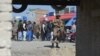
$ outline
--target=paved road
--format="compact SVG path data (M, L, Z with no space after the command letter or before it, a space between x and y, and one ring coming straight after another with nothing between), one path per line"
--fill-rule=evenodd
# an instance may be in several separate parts
M75 56L75 46L74 45L76 44L72 43L60 43L60 48L50 48L51 43L49 42L51 41L33 41L29 42L25 41L18 41L20 42L16 41L12 41L12 45L11 52L12 56Z

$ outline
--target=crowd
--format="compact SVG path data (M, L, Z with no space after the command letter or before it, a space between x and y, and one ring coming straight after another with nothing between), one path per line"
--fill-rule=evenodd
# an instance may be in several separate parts
M19 20L20 21L14 20L12 23L12 40L16 40L20 41L24 40L27 41L31 41L35 38L39 39L37 38L39 38L39 34L38 36L40 29L39 25L37 25L36 22L34 22L33 23L30 21L23 20L25 21Z
M48 22L50 21L47 22L45 21L42 23L40 25L35 22L28 21L24 20L25 21L19 20L20 21L15 20L13 21L12 22L12 40L23 41L31 41L35 39L45 41L51 41L49 40L53 39L53 37L55 33L54 32L54 28L55 26L53 22ZM60 31L60 36L59 34L60 38L60 41L66 41L66 39L69 39L71 41L75 40L76 25L74 24L69 28L70 27L66 27L68 28L64 27L65 28L67 29L62 29L64 30Z

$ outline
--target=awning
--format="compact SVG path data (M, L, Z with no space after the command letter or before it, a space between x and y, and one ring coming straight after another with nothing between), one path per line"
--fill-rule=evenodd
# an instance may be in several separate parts
M66 26L72 26L72 24L76 22L76 16L72 17L65 25Z
M61 15L60 14L60 19L64 20L68 20L72 18L72 17L76 15L75 13L66 13ZM57 17L53 16L47 16L47 17L49 21L52 21ZM45 17L42 17L42 21L43 19Z
M61 15L60 19L66 20L71 19L74 15L75 17L75 13L68 13Z

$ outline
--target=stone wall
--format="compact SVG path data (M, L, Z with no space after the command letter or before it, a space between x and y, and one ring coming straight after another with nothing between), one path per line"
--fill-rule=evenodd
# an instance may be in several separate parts
M4 0L0 1L0 56L11 56L11 51L10 53L11 45L11 28L12 26L10 20L12 19L12 15L11 14L12 8L11 4L12 0Z

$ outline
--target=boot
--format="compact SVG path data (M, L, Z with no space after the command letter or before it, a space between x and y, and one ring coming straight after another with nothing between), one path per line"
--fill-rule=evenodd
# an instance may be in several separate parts
M57 42L56 44L56 48L60 48Z
M54 44L53 42L51 47L54 48Z

